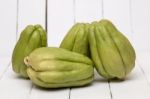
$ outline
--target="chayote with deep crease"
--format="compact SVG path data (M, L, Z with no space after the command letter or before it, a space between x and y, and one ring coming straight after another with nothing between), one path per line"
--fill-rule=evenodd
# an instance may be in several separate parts
M24 57L28 56L30 53L31 52L35 49L41 47L47 46L47 38L45 30L39 25L28 25L22 32L20 35L20 37L13 51L12 60L12 65L14 72L15 72L26 78L28 77L28 76L26 71L27 67L24 63Z
M43 47L35 50L27 57L24 59L25 63L29 66L27 70L29 77L32 81L35 84L42 87L49 88L72 87L75 86L82 86L91 83L93 80L93 64L91 60L88 57L81 54L69 51L65 49L52 47Z
M87 23L77 23L74 25L73 26L66 35L61 43L60 48L62 48L75 52L83 54L87 56L88 56L90 55L89 50L88 35L88 30L90 25Z
M124 79L126 75L130 73L134 67L135 63L135 59L136 57L135 52L131 44L127 38L118 30L117 29L110 21L104 19L99 22L93 22L90 27L89 31L90 31L88 36L91 54L92 59L99 74L108 79L118 78L119 79Z

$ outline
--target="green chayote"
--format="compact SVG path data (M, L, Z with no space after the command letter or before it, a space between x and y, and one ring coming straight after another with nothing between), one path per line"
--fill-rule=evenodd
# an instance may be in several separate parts
M89 24L87 23L76 23L69 31L65 37L64 38L62 42L61 43L60 48L62 48L75 52L83 54L87 56L89 56L90 52L89 54L89 47L88 38L88 34Z
M129 74L134 67L135 63L135 59L136 57L135 52L131 44L127 38L120 32L116 29L116 28L110 21L106 20L102 20L99 22L93 22L90 27L89 31L88 40L89 38L91 56L97 70L99 74L108 79L118 78L119 79L124 79L127 74Z
M15 72L26 78L28 77L26 70L27 68L25 64L24 63L24 57L28 56L30 53L31 52L35 49L41 47L47 46L47 38L45 30L39 25L28 25L22 32L18 41L13 51L12 60L12 65L14 72Z

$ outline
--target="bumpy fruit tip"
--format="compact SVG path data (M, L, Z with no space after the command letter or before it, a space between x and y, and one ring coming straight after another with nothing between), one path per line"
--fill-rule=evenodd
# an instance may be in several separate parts
M24 62L26 66L29 66L29 62L28 64L29 60L29 57L28 56L24 58Z

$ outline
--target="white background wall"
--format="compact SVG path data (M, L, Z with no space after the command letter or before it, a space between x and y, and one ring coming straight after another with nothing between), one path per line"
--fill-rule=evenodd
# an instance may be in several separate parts
M1 11L0 20L0 35L1 33L0 40L0 56L11 56L12 50L14 46L17 37L18 40L18 38L20 33L27 25L32 24L40 24L44 27L48 29L48 38L49 46L59 46L60 43L64 36L72 25L77 22L90 22L104 18L110 19L119 29L121 32L127 36L135 47L137 51L146 51L150 50L150 44L149 46L150 38L149 40L150 32L149 34L150 28L149 30L150 22L150 10L149 12L150 6L150 1L148 0L47 0L47 13L46 10L46 0L1 0L0 3L0 13ZM47 22L47 27L46 25Z

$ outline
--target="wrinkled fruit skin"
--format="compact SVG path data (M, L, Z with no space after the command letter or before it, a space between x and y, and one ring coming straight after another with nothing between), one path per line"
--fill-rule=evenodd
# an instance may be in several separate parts
M15 72L26 78L28 78L28 76L26 70L27 68L25 64L24 63L24 57L28 56L30 52L31 52L35 49L41 47L47 46L47 38L46 33L43 28L39 25L34 25L36 26L30 25L28 25L22 32L18 41L13 51L12 60L12 64L14 72Z
M80 54L66 50L66 49L50 47L47 48L45 47L41 48L39 48L33 51L29 56L25 58L25 62L29 67L27 70L29 77L33 82L35 84L42 87L49 88L72 87L75 86L82 86L91 83L93 80L93 64L91 60L87 57L81 54Z
M90 55L89 50L88 35L89 24L87 23L76 23L69 31L65 37L64 38L62 42L61 43L60 48L62 48L75 52L80 53L84 55L88 56Z
M128 39L120 32L116 29L116 28L110 21L106 20L102 20L99 22L93 22L89 30L90 31L88 36L90 45L91 55L92 59L99 74L108 79L113 79L115 78L120 79L124 79L126 75L130 73L133 68L134 68L136 55L134 50Z

